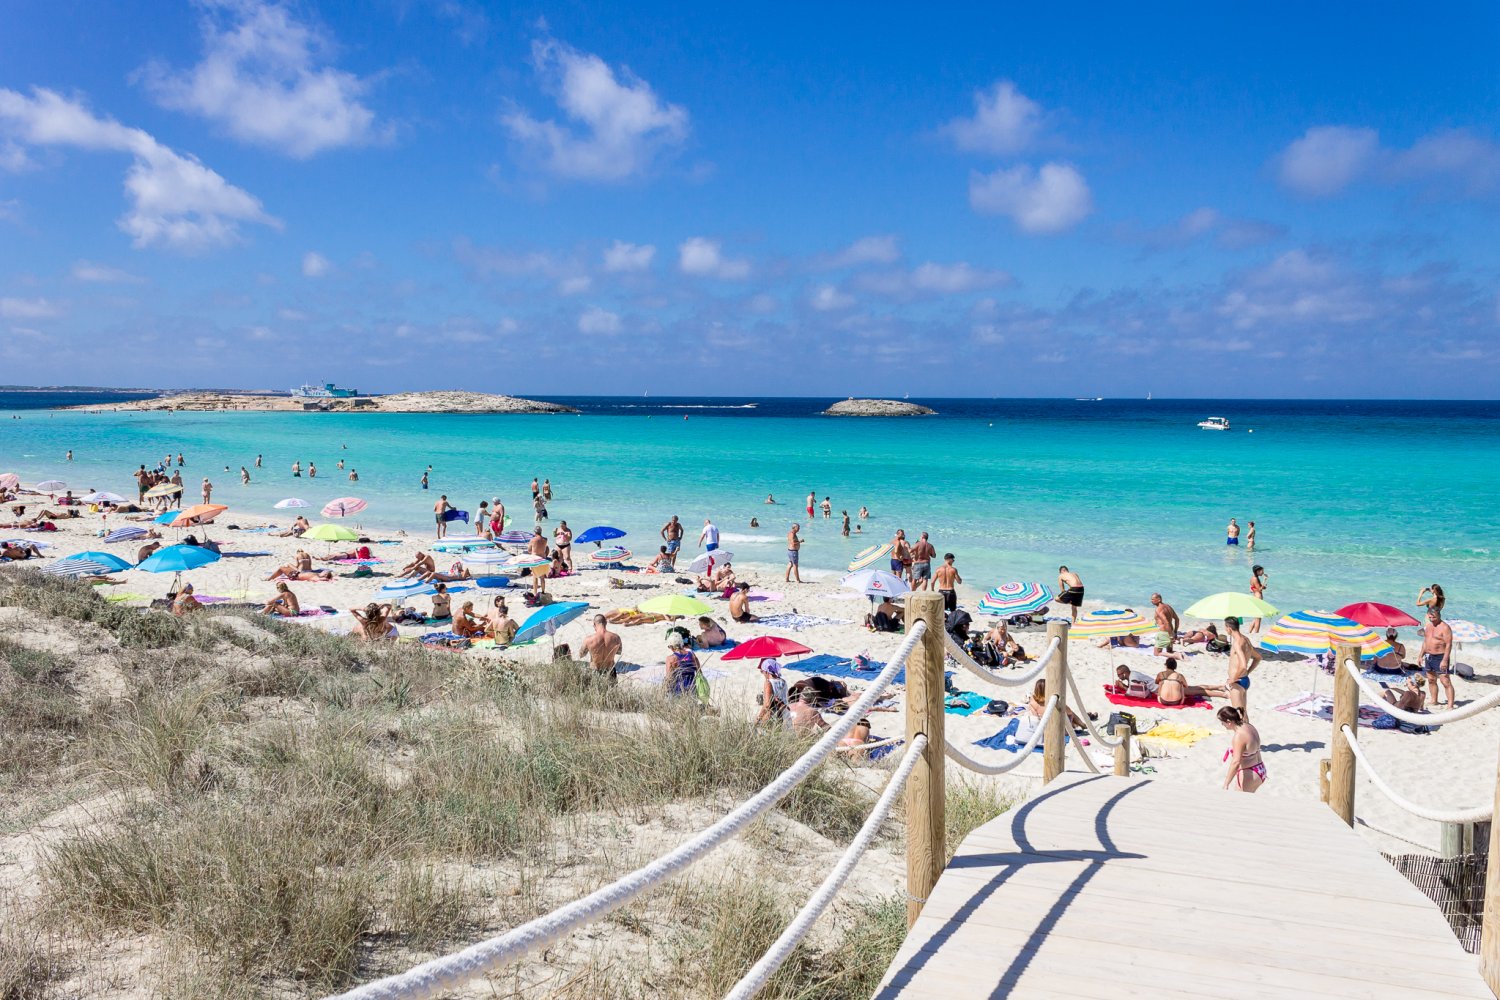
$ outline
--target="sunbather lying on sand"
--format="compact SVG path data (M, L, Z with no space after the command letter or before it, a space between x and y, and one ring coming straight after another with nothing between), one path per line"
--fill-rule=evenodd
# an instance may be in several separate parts
M35 558L42 558L41 552L33 543L19 542L5 542L0 550L0 560L7 561L22 561Z
M267 579L279 579L310 582L324 582L331 581L334 575L332 570L324 569L322 570L306 570L290 573L280 571Z
M372 558L371 551L368 546L360 546L346 552L334 553L326 556L316 557L321 561L333 561L359 559L368 559Z
M617 609L607 613L605 617L609 623L630 626L657 623L669 620L669 616L660 614L640 612L634 609Z
M466 566L460 561L455 561L446 573L438 572L434 569L422 575L421 579L425 582L448 582L472 579L472 575Z
M290 579L298 579L300 573L313 571L311 556L304 550L299 548L295 553L293 560L288 564L278 567L264 579L272 580L282 577ZM331 571L327 571L331 575Z
M305 517L299 515L290 528L283 532L275 533L275 537L299 537L312 527Z

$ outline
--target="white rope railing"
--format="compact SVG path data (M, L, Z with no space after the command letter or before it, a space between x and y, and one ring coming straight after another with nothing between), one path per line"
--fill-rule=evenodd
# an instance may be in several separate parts
M427 1000L483 974L516 961L623 906L693 864L738 834L787 795L830 755L886 689L926 630L926 623L919 620L909 628L904 642L847 713L792 765L760 791L718 821L672 851L600 889L510 931L453 954L434 959L398 975L391 976L337 995L329 1000Z
M880 748L899 744L904 741L904 737L890 737L859 744L848 745L839 747L837 752L847 754L859 753Z
M1060 638L1054 637L1036 664L1023 673L1015 675L999 675L977 663L950 634L945 633L945 642L946 652L961 666L982 679L999 686L1018 686L1031 683L1045 672L1060 643Z
M1341 730L1361 770L1381 792L1397 806L1417 817L1443 823L1453 823L1457 824L1483 822L1491 819L1493 815L1493 803L1487 806L1441 810L1419 805L1403 797L1389 785L1369 761L1350 726L1344 725Z
M881 796L860 830L831 872L767 952L725 996L724 1000L749 1000L761 990L797 947L832 901L880 831L889 812L926 746L928 737L925 733L915 737Z
M1109 749L1113 749L1121 745L1121 738L1115 737L1105 737L1094 725L1084 704L1071 669L1066 672L1069 689L1079 717L1092 739Z
M1007 773L1030 759L1030 755L1043 738L1048 721L1058 705L1058 697L1054 695L1049 697L1045 708L1029 741L1016 752L1011 760L999 765L984 764L968 756L953 745L951 741L945 740L945 755L962 766L977 773L988 775L998 775Z
M1372 701L1375 706L1398 720L1417 725L1436 726L1460 721L1482 713L1500 704L1500 690L1460 708L1443 712L1419 714L1400 709L1383 700L1382 692L1371 686L1363 676L1353 660L1345 659L1342 664L1355 680L1362 692Z

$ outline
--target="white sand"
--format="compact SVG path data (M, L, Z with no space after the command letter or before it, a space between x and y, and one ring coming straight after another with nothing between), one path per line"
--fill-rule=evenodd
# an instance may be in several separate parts
M1467 807L1489 802L1494 785L1500 710L1422 736L1360 728L1359 737L1387 780L1408 798L1434 807ZM1329 753L1330 723L1271 710L1313 688L1331 694L1332 678L1306 664L1268 660L1253 674L1249 705L1265 745L1269 782L1259 794L1318 799L1318 761ZM728 621L727 602L711 600L732 639L742 640L770 632L795 638L819 652L845 657L864 652L883 662L902 638L871 633L860 624L867 607L863 598L840 590L835 576L804 571L805 584L783 583L781 568L744 563L735 567L757 587L786 594L782 600L755 603L759 615L794 612L851 621L794 632ZM271 556L224 559L184 575L199 594L265 600L275 587L263 578L302 546L316 556L351 547L351 543L319 543L230 530L221 525L290 524L289 511L257 515L234 509L207 533L228 552L267 550ZM1209 729L1212 734L1189 748L1149 743L1155 777L1201 785L1203 795L1221 795L1227 738L1209 710L1137 711L1139 716ZM587 569L573 577L547 582L557 599L586 601L602 610L630 607L652 596L690 590L672 578ZM1356 806L1364 834L1386 850L1437 849L1438 825L1401 812L1362 779ZM1092 641L1071 641L1068 656L1087 707L1105 719L1112 708L1100 690L1118 662L1154 675L1161 663L1144 652L1097 649ZM331 605L341 610L340 616L305 620L305 626L347 630L354 623L346 610L372 601L385 578L292 584L304 606ZM22 537L50 543L49 558L89 549L110 550L133 562L139 541L105 545L97 536L105 524L97 514L59 523L59 532L31 534L0 529L0 537ZM728 711L752 712L760 681L753 662L720 662L716 654L699 654L711 672L715 704ZM620 683L660 682L665 654L662 624L615 629L624 638L624 662L643 668L623 675ZM1460 703L1487 695L1500 680L1498 652L1474 645L1459 650L1454 662L1472 664L1476 679L1454 681ZM948 738L980 761L1009 759L1009 754L970 745L1002 728L1003 720L981 713L966 717L946 715ZM1226 656L1196 652L1180 658L1182 672L1194 683L1221 683L1228 669ZM422 536L399 537L399 544L372 546L385 564L374 569L393 573L431 540L429 526ZM118 575L128 582L105 590L163 597L172 576L129 571ZM1020 687L992 688L962 670L954 677L958 687L1018 702L1025 697ZM524 665L551 655L546 641L499 654L473 650L455 656L503 655ZM1024 791L1039 785L1040 754L1004 780ZM556 638L578 650L591 628L588 615L562 628ZM873 716L875 735L902 735L905 715L901 711ZM1017 634L1029 653L1040 653L1046 644L1041 627ZM454 608L471 597L481 611L499 590L455 595ZM528 612L514 587L507 598L513 618L523 622ZM1144 608L1151 581L1143 581L1140 594L1124 595L1123 604ZM610 576L641 585L641 589L610 589ZM1167 594L1180 610L1194 595ZM592 546L575 546L575 555L582 566ZM108 518L110 528L130 523L126 515ZM417 635L430 629L403 626L402 635ZM789 681L803 676L789 657ZM426 611L428 598L415 598L407 603ZM175 542L178 532L165 528L163 542ZM1413 635L1407 631L1410 660L1416 653ZM440 569L457 557L438 556ZM1069 769L1083 766L1070 755ZM977 593L964 595L970 608Z

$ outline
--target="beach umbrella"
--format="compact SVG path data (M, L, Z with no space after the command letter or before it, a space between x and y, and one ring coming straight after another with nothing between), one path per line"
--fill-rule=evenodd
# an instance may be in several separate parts
M655 597L641 603L636 609L644 613L659 614L675 617L694 617L712 614L713 608L697 598L675 594Z
M688 567L688 572L701 573L710 571L712 567L732 562L733 558L733 552L722 550L711 551L699 555L691 561Z
M199 504L173 512L171 518L157 517L157 521L171 527L181 528L211 523L217 516L228 510L227 505L213 504Z
M1348 644L1360 646L1360 659L1374 659L1389 653L1393 647L1377 630L1342 615L1327 610L1304 610L1290 613L1279 618L1259 638L1259 647L1266 651L1321 656L1337 645Z
M841 581L841 586L847 589L859 591L870 597L885 596L895 597L907 593L910 589L909 585L904 581L883 570L868 569L845 576Z
M1009 582L998 585L981 598L978 603L978 610L983 613L1006 616L1033 613L1047 606L1054 596L1050 588L1040 582Z
M1248 594L1233 592L1222 592L1199 600L1185 611L1185 615L1207 619L1218 619L1233 616L1243 619L1256 618L1272 618L1280 614L1278 610L1266 602Z
M601 565L619 563L632 557L631 551L621 547L614 547L602 548L595 552L589 554L590 559L594 562Z
M535 556L528 554L521 554L510 558L504 565L510 568L529 573L534 570L551 566L551 560L545 557Z
M115 554L99 551L85 551L65 557L59 562L66 563L77 561L86 561L104 565L109 572L129 570L134 565Z
M201 546L179 544L160 549L133 568L153 573L172 572L183 572L216 562L221 558L220 554Z
M342 497L331 501L322 508L322 514L326 517L343 517L363 511L368 505L365 500L355 497Z
M753 638L739 644L720 658L722 660L746 660L793 655L800 655L813 652L811 648L788 638L767 635Z
M58 491L66 489L66 483L58 480L47 480L36 484L35 488L40 491Z
M590 606L583 602L560 602L544 606L534 612L522 623L512 641L512 645L523 643L545 636L554 636L559 628L583 615Z
M534 535L524 531L504 531L494 536L494 541L499 544L514 545L518 544L523 545L529 542Z
M591 542L598 544L604 541L625 537L627 533L624 530L609 526L595 526L587 529L574 538L575 543L587 543Z
M1500 634L1486 627L1470 621L1459 619L1447 619L1447 624L1451 627L1455 643L1481 642L1496 638Z
M868 568L889 554L893 548L892 543L886 543L873 545L860 551L849 564L848 568L849 572L855 572Z
M433 584L413 579L398 579L387 582L378 589L377 596L387 598L403 599L409 597L435 593L435 588Z
M314 526L303 534L301 538L325 541L353 541L358 539L358 533L344 526L325 523L321 523Z
M307 501L297 498L286 498L273 505L275 509L292 509L307 508L311 506Z
M142 496L146 499L157 499L175 495L181 493L184 487L169 482L156 485L146 491Z
M1103 609L1085 613L1074 623L1069 633L1070 638L1076 639L1116 637L1130 635L1145 635L1159 630L1156 624L1133 610Z
M175 510L168 510L152 519L153 523L165 525L169 525L179 517L179 511Z
M8 489L13 490L19 488L20 484L20 479L18 475L14 473L0 474L0 489Z
M70 577L87 576L103 576L113 571L112 567L107 563L90 558L74 558L76 559L60 560L42 568L41 572L46 575Z
M467 566L495 566L508 564L512 556L498 549L483 549L464 552L460 557L462 562Z
M1420 623L1405 611L1390 605L1372 602L1359 602L1338 609L1335 613L1363 625L1378 628L1394 628L1416 626Z
M93 492L81 498L79 502L92 504L97 503L111 503L118 504L126 502L124 498L114 493L100 491L98 492Z
M495 543L478 535L468 536L450 536L433 542L430 546L434 551L442 552L459 551L470 549L479 549L493 547Z
M147 529L137 526L128 526L111 530L104 538L105 543L112 543L132 540L144 537L149 534Z

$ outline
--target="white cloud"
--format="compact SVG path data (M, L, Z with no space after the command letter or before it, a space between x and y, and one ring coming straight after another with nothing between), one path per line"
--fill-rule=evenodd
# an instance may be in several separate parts
M36 166L31 160L24 148L12 140L0 141L0 171L12 173L20 173Z
M682 144L689 132L689 115L683 107L662 101L648 84L622 66L619 75L597 55L580 52L550 38L532 43L533 65L545 88L552 92L569 124L537 119L517 108L501 116L503 125L536 158L538 167L568 179L619 182L645 173L657 158Z
M1462 129L1453 129L1433 133L1421 138L1408 149L1394 155L1391 169L1394 179L1429 179L1449 181L1462 186L1465 193L1475 195L1488 193L1500 186L1500 145Z
M603 265L606 272L617 273L645 271L650 268L656 251L655 245L639 245L616 240L603 251Z
M1339 126L1322 126L1309 129L1283 151L1278 160L1278 171L1281 184L1306 196L1327 196L1337 193L1374 166L1380 154L1378 133L1374 129Z
M93 114L79 102L45 89L35 89L30 97L0 87L0 130L19 143L36 146L61 146L130 154L134 160L125 177L125 188L132 208L116 222L137 247L161 246L191 252L239 241L238 223L249 222L280 228L282 223L266 213L258 199L230 183L190 155L176 153L145 132Z
M143 278L119 268L86 260L79 260L72 266L71 273L74 280L91 283L119 284L144 282Z
M25 299L13 297L0 297L0 316L9 319L39 319L56 317L62 314L61 306L44 298Z
M310 278L319 278L329 273L333 267L332 263L323 255L314 251L309 251L304 254L301 264L301 271L304 276Z
M970 204L977 212L1010 216L1022 231L1037 234L1055 233L1073 227L1092 211L1091 193L1083 176L1071 164L1051 162L1042 166L1039 171L1025 165L999 169L989 174L971 173L969 189Z
M1007 286L1013 283L1013 277L1004 270L978 267L962 262L947 264L926 262L910 270L892 270L862 274L855 279L857 285L865 290L893 298L903 298L968 293Z
M587 275L575 275L562 279L558 284L558 292L563 295L575 295L588 291L592 285L592 279Z
M16 199L9 199L7 200L0 200L0 221L18 221L20 214L20 202Z
M987 90L976 91L974 96L975 112L972 117L954 119L940 129L962 150L1003 155L1011 155L1026 149L1034 140L1042 125L1042 113L1039 105L1018 91L1014 83L1008 80L999 80Z
M838 289L834 286L825 284L816 289L811 297L811 304L814 309L821 311L829 311L846 309L854 305L855 301L854 297Z
M581 314L576 325L580 333L591 334L611 335L619 333L622 328L621 317L617 314L598 307L590 307Z
M893 263L900 258L899 239L894 235L873 235L860 238L838 252L818 261L819 266L835 269L877 263Z
M728 258L723 256L721 242L702 237L692 237L679 245L679 268L685 274L696 276L713 277L729 280L738 280L748 277L751 269L749 261L742 258Z
M376 126L374 113L360 101L369 85L352 74L319 64L331 44L321 33L295 19L285 5L259 0L202 0L205 55L199 64L180 73L154 63L142 69L138 77L165 108L193 113L221 124L234 138L303 159L326 150L384 139L390 132Z
M1377 304L1378 291L1365 279L1345 273L1331 261L1298 249L1284 253L1265 266L1249 271L1225 292L1216 310L1237 330L1249 330L1264 326L1280 329L1298 325L1321 327L1366 324L1378 318L1381 306Z

